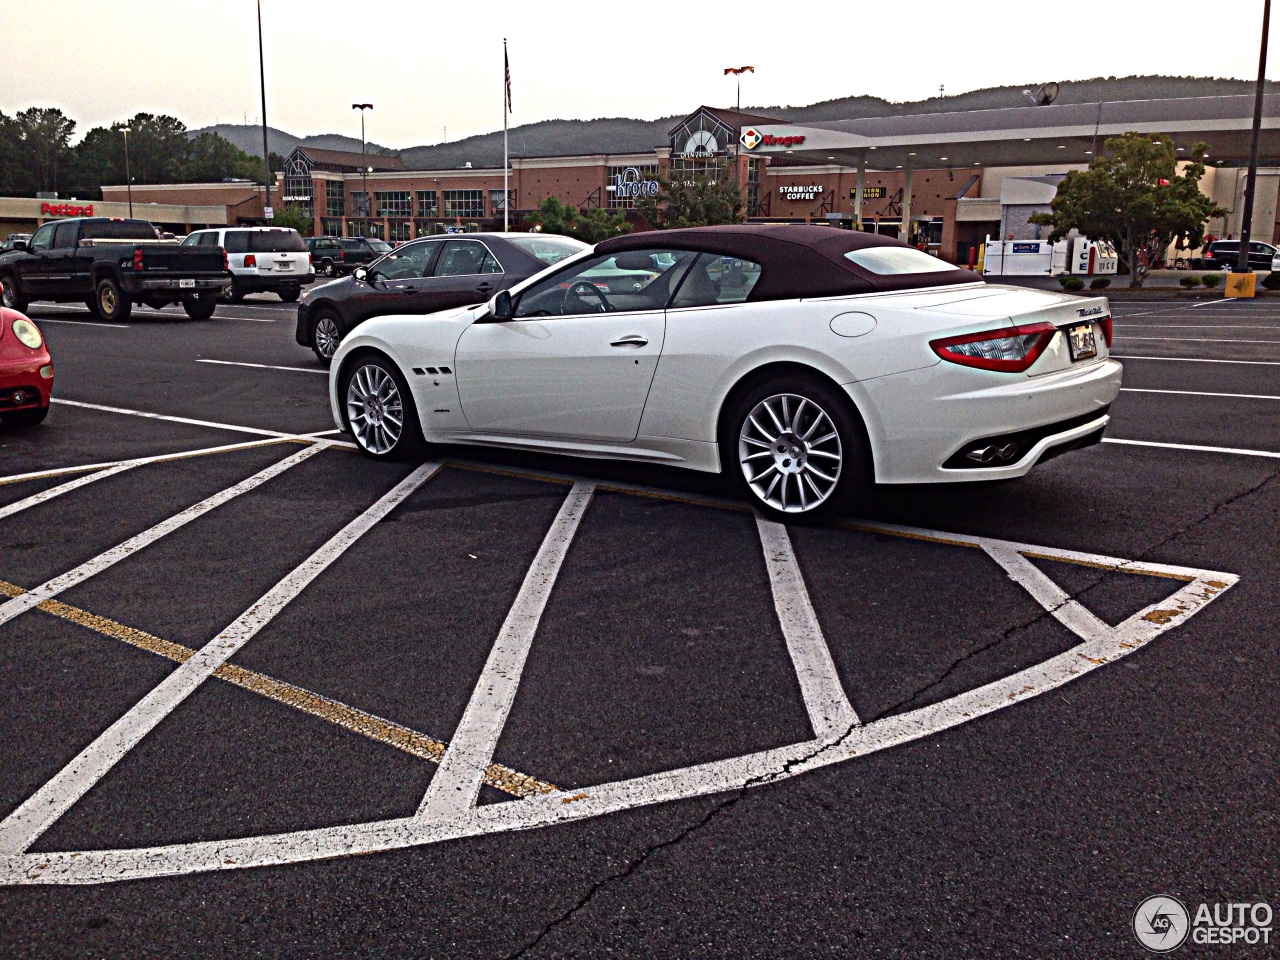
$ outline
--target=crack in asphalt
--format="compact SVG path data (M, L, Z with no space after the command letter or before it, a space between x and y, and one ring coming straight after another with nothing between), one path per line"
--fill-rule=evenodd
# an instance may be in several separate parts
M515 960L526 956L557 928L566 923L588 906L605 887L626 880L637 871L655 854L679 844L741 801L751 788L785 777L797 766L804 764L829 750L839 749L862 724L850 724L836 740L824 742L809 753L783 764L779 768L749 779L695 822L682 829L674 836L648 847L619 871L594 882L577 902L545 925L530 942L507 956L506 960ZM1016 632L1029 628L1069 602L1083 597L1114 573L1123 571L1126 565L1144 562L1152 553L1210 520L1223 510L1241 500L1254 495L1280 477L1280 471L1275 471L1255 485L1221 500L1205 513L1147 548L1137 557L1099 575L1097 579L1052 609L1046 609L1025 622L1011 626L998 637L958 658L937 678L905 698L881 711L865 723L870 724L906 707L942 683L967 661L1000 645Z
M1011 626L995 639L972 650L953 661L940 676L875 715L868 723L874 722L904 709L942 684L968 661L1002 644L1011 636L1040 622L1071 602L1078 600L1103 583L1109 575L1124 571L1127 566L1141 563L1164 546L1214 518L1218 513L1240 500L1254 495L1280 476L1280 470L1268 475L1255 485L1221 500L1201 516L1187 522L1184 526L1144 549L1138 556L1102 573L1092 582L1075 593L1071 593L1057 606L1046 608L1025 622Z

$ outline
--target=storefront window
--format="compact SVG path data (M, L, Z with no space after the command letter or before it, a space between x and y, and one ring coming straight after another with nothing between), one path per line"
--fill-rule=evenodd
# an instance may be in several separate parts
M326 183L326 213L328 217L342 217L345 213L345 187L343 181L329 180Z
M396 241L406 241L413 238L413 233L410 220L396 220L389 221L389 234L388 239Z
M416 192L416 217L434 217L438 216L437 196L436 190L420 190Z
M504 195L502 190L490 190L489 195L490 208L494 211L495 215L501 212L506 205L503 198ZM514 191L507 191L507 197L510 202L511 208L514 208Z
M326 217L321 220L322 231L325 236L341 236L342 228L342 224L340 219L333 217Z
M444 190L444 216L450 218L467 218L480 219L485 217L484 204L484 190Z
M607 168L607 177L606 186L613 188L606 191L606 207L613 209L630 209L635 207L637 198L656 198L659 171L657 164L640 166L611 166Z
M375 215L381 217L407 217L411 215L409 191L379 191L374 193L375 205Z

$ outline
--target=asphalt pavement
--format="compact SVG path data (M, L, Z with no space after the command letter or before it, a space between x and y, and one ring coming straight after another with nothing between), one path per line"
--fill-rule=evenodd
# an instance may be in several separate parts
M1280 902L1280 806L1276 803L1280 599L1280 304L1273 300L1115 303L1115 352L1126 368L1106 443L1046 462L1021 481L875 489L851 516L827 527L785 527L758 520L719 478L651 467L456 448L433 451L427 464L374 464L333 431L323 367L293 340L293 307L261 295L193 323L179 310L137 308L127 324L105 325L75 306L32 306L56 361L55 407L40 428L0 430L0 946L1 957L1140 957L1134 910L1155 893L1197 904ZM1188 941L1180 955L1275 957L1275 944L1217 946Z

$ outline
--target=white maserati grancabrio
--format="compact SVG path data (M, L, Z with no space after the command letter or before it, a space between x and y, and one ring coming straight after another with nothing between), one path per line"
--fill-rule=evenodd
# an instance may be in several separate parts
M478 444L579 456L643 461L711 472L729 470L754 506L775 517L820 517L847 508L863 484L987 480L1022 476L1044 458L1100 441L1120 385L1122 365L1108 358L1112 324L1107 301L985 283L976 275L885 237L810 225L747 225L640 233L608 240L495 296L486 304L424 316L383 316L367 321L342 342L330 369L330 395L335 420L370 457L417 456L423 443Z

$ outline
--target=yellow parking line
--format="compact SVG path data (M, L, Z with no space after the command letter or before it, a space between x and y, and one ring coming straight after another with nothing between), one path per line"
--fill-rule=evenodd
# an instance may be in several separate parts
M409 728L296 686L232 664L224 664L213 673L214 677L277 702L432 763L440 764L448 744ZM184 662L195 653L193 649L54 600L47 600L36 607L42 611L178 663ZM482 781L487 785L518 798L556 792L558 787L499 764L490 764ZM22 588L0 580L0 595L15 597L27 592Z

